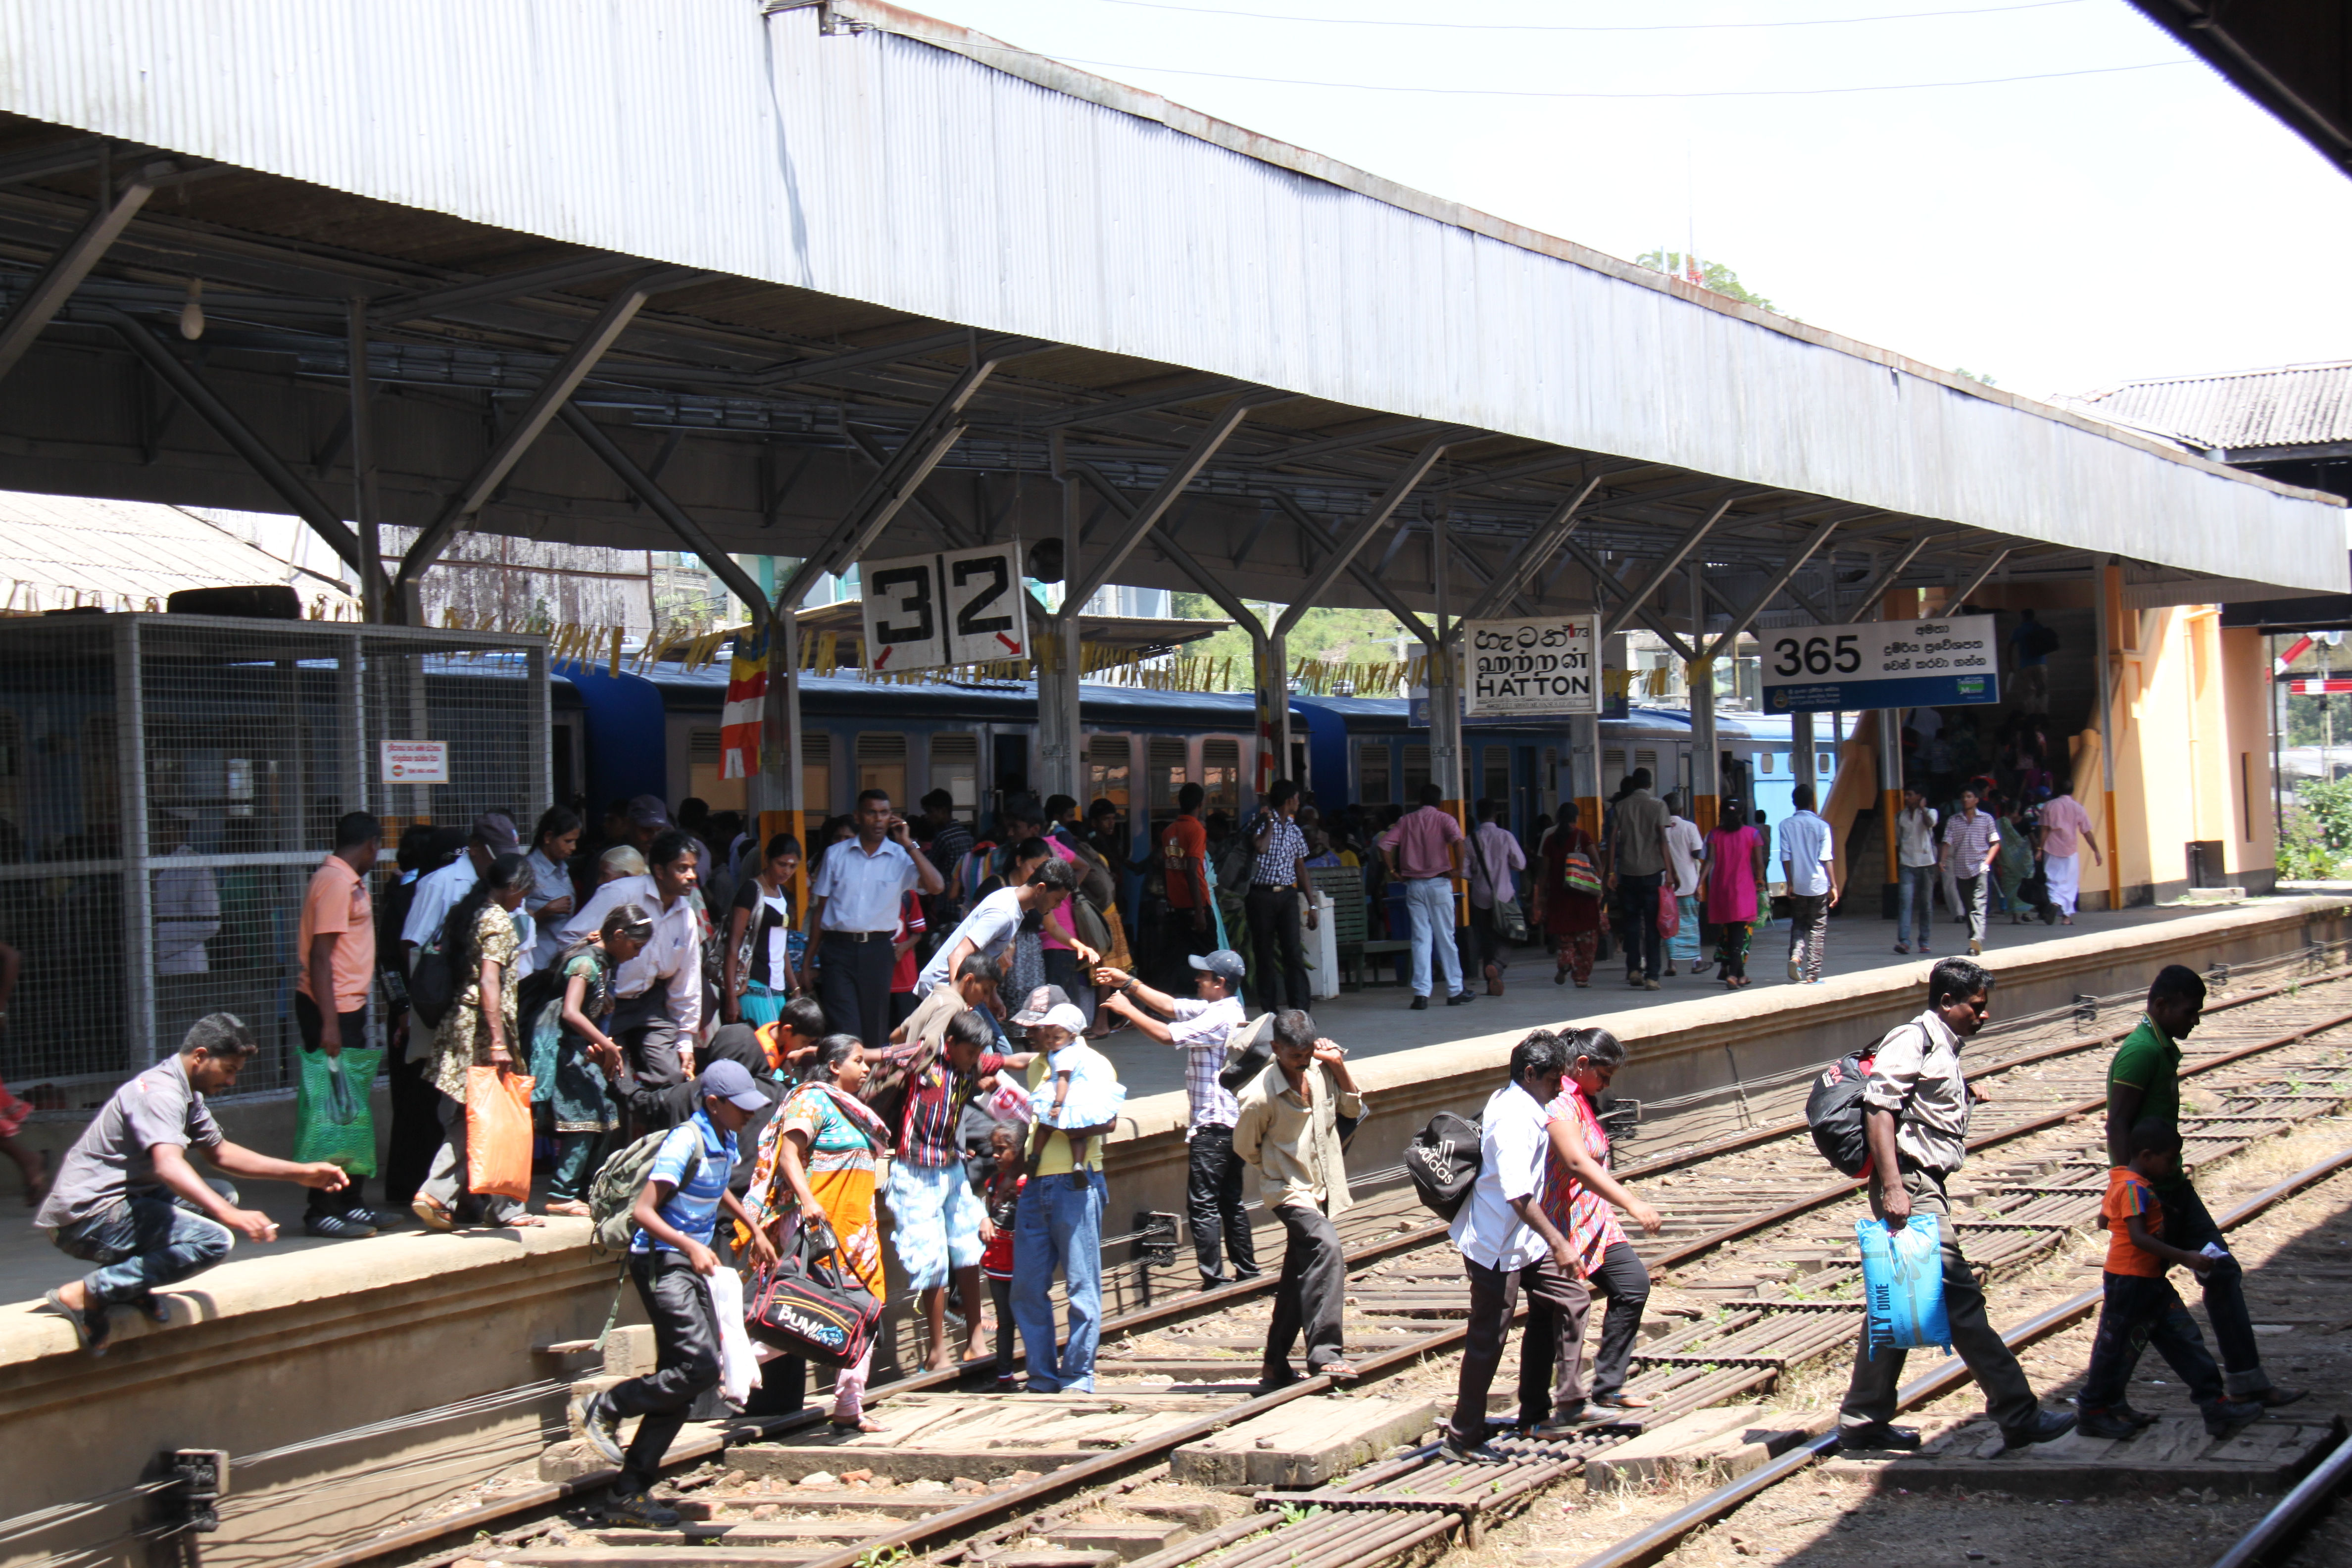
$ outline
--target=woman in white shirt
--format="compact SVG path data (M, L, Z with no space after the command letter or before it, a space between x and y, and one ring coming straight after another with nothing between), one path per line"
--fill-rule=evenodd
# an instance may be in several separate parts
M578 849L583 821L578 814L560 805L549 806L538 820L527 862L529 875L520 911L531 921L535 935L527 954L528 973L546 968L552 963L562 947L557 931L574 908L574 891L567 864Z
M775 1021L800 984L797 943L803 941L793 915L792 889L801 865L802 850L797 837L782 833L771 837L757 872L740 885L730 913L727 940L722 949L723 970L721 1008L724 1021L751 1024L755 1029Z

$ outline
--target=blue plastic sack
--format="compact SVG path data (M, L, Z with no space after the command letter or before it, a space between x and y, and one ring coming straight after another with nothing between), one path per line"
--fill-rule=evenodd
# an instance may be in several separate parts
M1878 1219L1867 1218L1856 1222L1856 1236L1861 1250L1869 1343L1874 1353L1882 1349L1951 1348L1943 1293L1939 1221L1933 1214L1914 1214L1899 1230L1891 1231Z

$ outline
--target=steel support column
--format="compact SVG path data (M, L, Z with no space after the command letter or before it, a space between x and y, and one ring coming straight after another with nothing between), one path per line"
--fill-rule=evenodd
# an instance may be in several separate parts
M1035 650L1038 715L1038 777L1032 781L1032 790L1041 797L1064 793L1084 804L1083 722L1080 710L1081 602L1071 595L1080 581L1081 477L1066 468L1064 433L1055 430L1048 438L1052 474L1061 487L1064 598L1048 624L1043 646Z
M1883 709L1876 711L1877 763L1880 823L1885 856L1881 906L1881 919L1896 919L1899 895L1899 816L1904 787L1900 709ZM1897 591L1882 587L1902 568L1899 563L1878 574L1882 594L1874 607L1874 618L1889 618L1898 607L1898 593L1908 594L1910 613L1917 614L1916 590ZM1906 563L1925 542L1916 541L1900 560Z
M1442 805L1468 832L1465 809L1459 666L1454 649L1459 624L1451 617L1449 563L1452 554L1448 518L1442 511L1433 521L1433 568L1436 646L1431 647L1425 686L1429 698L1432 777L1444 790ZM1455 886L1456 926L1466 918L1466 880ZM1455 941L1455 932L1433 933L1433 941ZM1465 970L1464 981L1466 991L1470 977Z
M1198 435L1191 447L1173 463L1158 486L1131 511L1119 530L1081 577L1073 564L1066 565L1066 603L1082 604L1107 584L1224 444L1236 433L1253 411L1274 402L1288 400L1288 394L1248 393L1234 397ZM1058 443L1063 437L1058 430L1049 439Z
M1525 587L1526 584L1561 546L1582 521L1581 510L1599 488L1609 469L1593 474L1577 493L1538 526L1507 569L1488 584L1465 613L1465 619L1477 620L1490 617Z
M1736 625L1719 643L1710 644L1705 637L1705 562L1693 561L1688 566L1692 641L1701 656L1686 667L1691 714L1692 749L1691 819L1703 834L1711 833L1718 816L1721 793L1715 700L1714 663L1717 651L1738 634Z
M112 307L77 306L76 314L111 328L135 355L217 433L346 563L363 575L367 563L357 534L211 390L206 384L144 325Z
M1794 784L1818 791L1816 759L1817 753L1814 737L1814 714L1810 710L1791 713L1790 764Z
M368 311L364 299L355 295L349 303L347 341L350 441L352 474L352 511L361 557L360 571L363 617L369 624L383 624L391 618L393 600L390 580L383 569L379 528L380 512L373 425L373 398L368 353Z
M1606 619L1600 635L1608 636L1625 630L1625 623L1638 615L1652 595L1662 585L1723 519L1737 498L1727 495L1706 518L1685 531L1638 587L1631 591L1622 605Z
M2101 740L2104 830L2110 911L2122 908L2122 885L2116 783L2115 747L2118 725L2116 707L2124 665L2122 571L2120 563L2111 559L2100 568L2097 599L2098 691L2096 718Z
M157 163L140 169L120 193L103 192L97 209L79 231L57 252L30 283L0 326L0 379L5 379L152 195L158 182L173 171L171 163Z

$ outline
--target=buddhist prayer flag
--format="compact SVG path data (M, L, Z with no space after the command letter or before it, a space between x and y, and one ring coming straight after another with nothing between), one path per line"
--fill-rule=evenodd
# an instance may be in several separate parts
M721 722L721 777L725 779L750 778L761 768L761 742L769 671L767 637L746 629L736 637Z

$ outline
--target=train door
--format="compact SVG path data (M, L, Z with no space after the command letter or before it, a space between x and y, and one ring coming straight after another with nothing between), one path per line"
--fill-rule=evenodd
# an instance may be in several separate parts
M1007 799L1029 794L1029 762L1030 732L1024 729L999 728L991 732L993 758L992 817Z
M1142 849L1158 841L1159 834L1179 815L1179 797L1182 787L1191 778L1186 738L1176 735L1150 735L1146 740L1146 787L1142 795L1147 819L1139 825Z
M830 731L803 728L802 750L803 812L810 832L833 812L835 794L833 778L834 736Z
M980 752L978 734L971 732L934 732L929 740L929 790L946 790L952 802L951 814L968 825L976 824L979 805Z
M1422 791L1431 781L1431 747L1425 743L1407 743L1402 749L1402 802L1409 809L1418 806Z
M1539 753L1538 778L1538 813L1558 821L1562 794L1560 750L1557 747L1544 747Z
M1202 742L1202 782L1204 789L1203 816L1223 810L1229 818L1238 820L1243 804L1242 760L1240 741L1227 737L1209 737Z
M1737 799L1744 802L1755 800L1755 774L1750 760L1727 749L1720 752L1720 800Z
M1630 769L1626 749L1622 747L1603 747L1601 752L1601 794L1604 800L1614 798Z
M1353 799L1373 812L1396 801L1393 770L1394 758L1391 742L1384 738L1360 737L1355 741Z
M1479 748L1479 764L1476 797L1502 803L1507 812L1514 805L1512 786L1511 747L1506 744L1486 744Z
M1108 799L1116 806L1123 818L1131 815L1131 739L1126 732L1089 734L1086 743L1086 797L1080 801L1080 812L1091 811L1093 801Z

